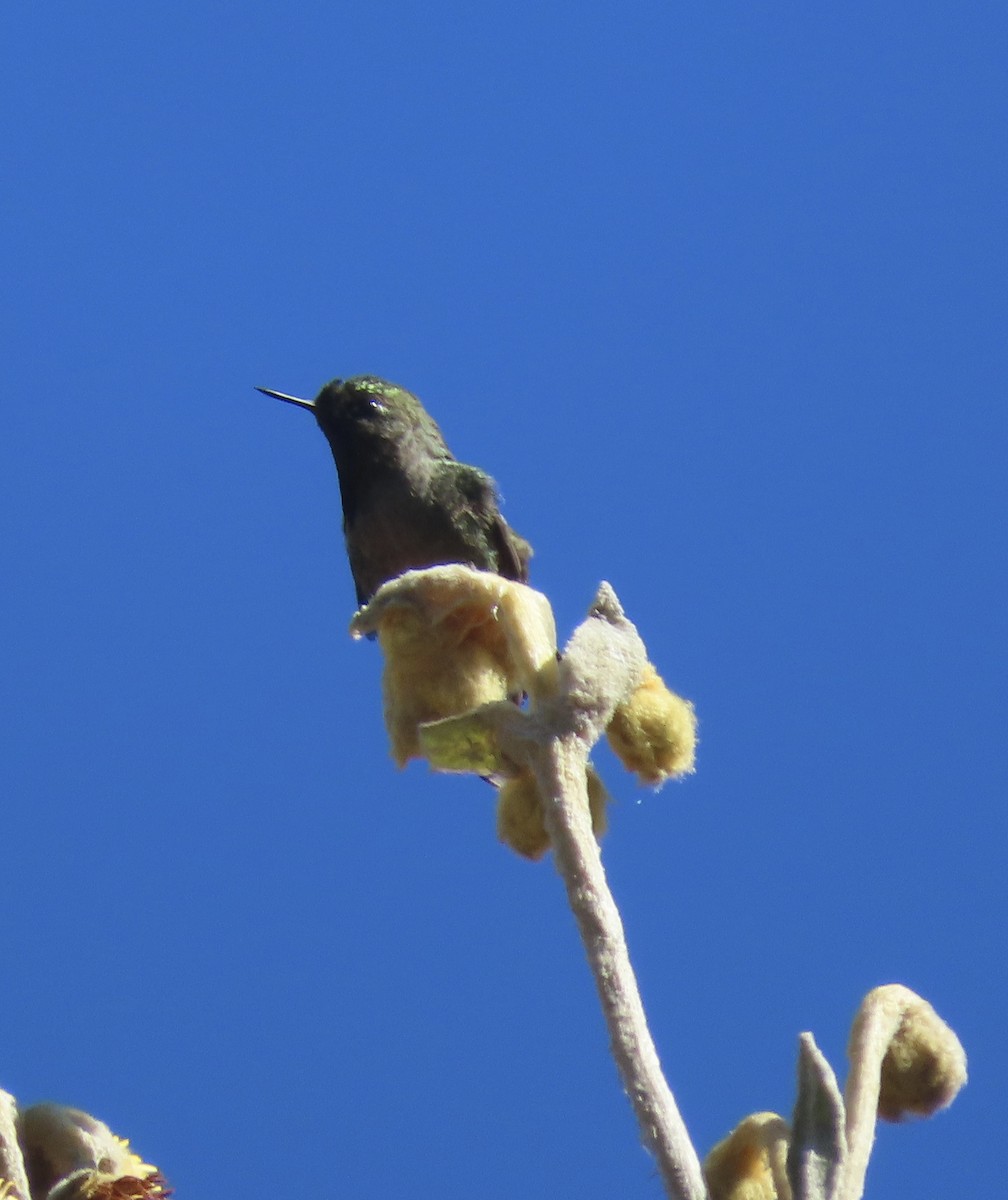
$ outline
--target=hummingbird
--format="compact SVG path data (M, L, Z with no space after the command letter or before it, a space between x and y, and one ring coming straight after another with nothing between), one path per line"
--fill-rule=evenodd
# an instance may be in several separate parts
M313 401L258 387L263 394L312 411L332 450L340 485L347 552L359 606L364 606L382 584L408 570L453 563L468 565L526 583L532 547L507 524L500 512L496 485L488 473L455 459L438 426L417 397L404 388L374 376L365 375L327 383Z

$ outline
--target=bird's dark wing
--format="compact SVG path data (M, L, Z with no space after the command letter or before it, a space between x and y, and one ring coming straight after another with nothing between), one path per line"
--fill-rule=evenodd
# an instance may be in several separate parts
M498 562L497 573L505 577L523 583L527 583L529 574L529 561L533 553L531 545L510 527L498 511L489 532L491 541L495 548Z
M528 562L532 552L530 545L510 528L500 513L498 493L493 479L479 468L453 460L442 464L437 477L438 499L452 515L453 526L459 531L464 548L457 561L468 561L478 568L493 571L507 578L525 583L528 577Z

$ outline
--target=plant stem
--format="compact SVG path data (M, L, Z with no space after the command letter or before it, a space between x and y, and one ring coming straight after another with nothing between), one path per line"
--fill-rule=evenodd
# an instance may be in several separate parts
M13 1200L29 1200L29 1188L16 1127L17 1106L14 1097L0 1088L0 1194ZM3 1185L6 1181L9 1190L3 1191Z
M700 1164L665 1078L647 1024L634 972L630 963L621 919L606 879L597 844L589 823L585 778L587 754L583 741L575 734L550 738L531 762L544 800L545 823L551 838L555 864L564 881L594 977L611 1040L612 1053L641 1130L643 1142L654 1155L668 1196L674 1200L705 1200L707 1193Z

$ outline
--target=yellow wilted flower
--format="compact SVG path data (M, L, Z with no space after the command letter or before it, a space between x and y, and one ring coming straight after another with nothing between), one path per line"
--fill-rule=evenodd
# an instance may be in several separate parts
M385 718L394 760L401 766L414 757L422 757L417 732L418 725L454 716L511 696L548 690L555 680L556 638L552 613L545 598L528 587L489 573L456 564L409 572L383 585L350 624L354 637L376 632L384 656L383 695Z

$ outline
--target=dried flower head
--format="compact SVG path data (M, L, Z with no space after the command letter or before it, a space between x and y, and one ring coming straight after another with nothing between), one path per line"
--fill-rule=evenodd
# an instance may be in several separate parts
M419 725L450 717L526 692L536 694L555 685L556 636L552 613L545 598L526 586L460 564L409 572L383 585L350 624L353 636L376 633L384 655L383 694L386 725L390 738L392 756L399 766L422 754L417 731Z
M668 689L653 666L648 662L641 682L628 700L618 706L607 728L607 736L614 751L628 769L637 774L643 782L658 785L673 777L690 771L694 768L696 740L696 718L692 705Z
M97 1171L80 1170L65 1179L50 1192L45 1200L164 1200L171 1195L171 1190L162 1176L156 1172L147 1176L116 1176Z
M787 1149L790 1132L787 1122L775 1113L762 1112L748 1116L723 1140L713 1147L704 1162L703 1169L711 1200L791 1200L791 1191L786 1172Z
M17 1127L32 1195L50 1200L160 1200L171 1193L156 1167L146 1163L130 1149L129 1142L113 1134L106 1124L80 1110L44 1102L20 1111L17 1118Z

